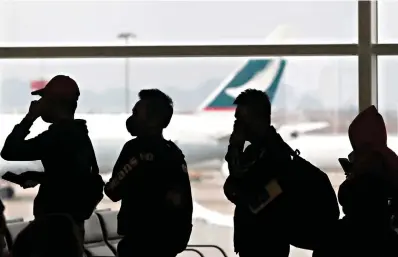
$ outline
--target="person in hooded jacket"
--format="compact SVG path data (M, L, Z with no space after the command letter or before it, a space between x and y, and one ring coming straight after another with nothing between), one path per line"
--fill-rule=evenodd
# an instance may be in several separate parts
M186 249L192 229L192 222L193 206L190 183L184 156L180 149L173 142L163 139L163 129L167 127L172 117L173 111L173 104L171 98L158 89L147 89L139 92L139 100L135 105L132 111L132 115L127 119L126 124L127 129L132 136L136 138L129 141L125 144L114 167L112 177L105 187L105 194L113 201L122 201L118 217L118 232L123 238L118 245L118 256L122 257L129 256L151 257L156 256L162 256L173 257Z
M38 218L53 213L62 213L69 214L74 220L81 230L81 236L84 236L84 220L88 218L82 212L82 207L77 203L87 188L87 179L91 171L92 162L94 155L85 120L75 119L74 116L80 92L77 84L72 78L62 75L57 75L49 81L45 87L31 93L42 97L38 100L32 101L28 112L21 122L17 124L7 138L1 152L1 158L10 161L24 161L41 160L45 172L28 171L20 175L23 181L21 186L25 188L32 187L41 184L34 202L34 217ZM40 116L43 121L51 124L48 129L34 138L26 139L33 124Z
M337 222L333 229L329 233L329 237L320 248L314 250L313 257L353 257L357 256L372 257L376 256L383 257L389 257L398 256L398 236L391 225L392 212L388 200L396 198L398 191L398 157L392 150L387 147L387 134L384 120L375 107L371 106L359 114L350 125L348 132L353 151L348 157L349 162L343 167L346 173L346 180L339 186L338 197L345 216Z

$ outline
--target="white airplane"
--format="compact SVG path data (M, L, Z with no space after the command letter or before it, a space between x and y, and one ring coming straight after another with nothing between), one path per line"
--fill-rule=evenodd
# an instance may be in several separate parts
M251 59L246 62L229 76L205 99L196 112L188 114L175 114L169 126L164 133L166 138L171 139L179 145L186 156L187 164L192 164L215 159L222 160L225 154L229 135L232 131L234 119L233 113L234 109L233 101L239 93L249 88L266 91L272 103L274 99L286 66L286 60L279 58L274 59ZM77 114L75 118L81 118L87 121L90 136L93 142L101 172L106 173L110 172L124 143L131 138L125 128L125 121L130 114ZM0 158L0 174L9 171L19 173L28 170L43 171L41 161L20 162L16 161L6 161ZM286 138L291 135L318 129L328 126L326 122L314 122L292 125L278 126ZM0 129L0 142L3 142L14 126L22 120L23 115L3 114L0 117L1 124ZM39 119L34 125L28 138L34 136L47 129L48 125Z
M244 91L248 87L266 91L273 102L286 64L286 60L258 59L248 60L237 72L235 72L230 76L206 99L197 112L189 114L175 114L169 126L164 132L165 137L174 141L184 150L187 160L190 164L212 159L224 154L224 145L219 143L227 138L232 131L234 116L234 107L233 102L235 98L229 95L229 89ZM125 127L125 121L130 114L77 114L76 118L86 119L90 136L93 142L101 171L110 172L124 143L131 138ZM0 142L3 142L14 126L22 120L23 114L1 114L0 118L1 122L0 131ZM8 162L1 159L0 166L0 173L10 169L15 172L25 170L29 166L36 170L42 170L41 162L37 161L21 162ZM28 139L35 136L48 128L48 124L39 119L34 124Z
M299 149L301 156L305 158L312 163L322 169L326 171L331 170L342 170L337 158L347 158L348 154L352 152L352 147L347 134L325 135L301 135L294 139L288 140L287 143L294 149ZM398 137L395 135L388 135L388 145L393 151L398 152Z
M260 90L265 90L273 102L287 62L282 59L253 59L247 61L241 68L226 79L204 102L197 113L189 114L175 114L169 126L165 131L165 137L171 139L177 143L185 153L188 164L192 164L213 159L223 159L227 146L228 138L232 130L234 118L233 112L234 108L233 102L238 91L242 92L248 88L254 88ZM76 114L77 118L81 118L87 120L90 136L96 151L98 161L101 172L106 173L110 172L124 143L131 138L125 128L125 121L128 116L127 114L110 115L106 114ZM40 161L17 162L13 161L6 161L0 158L0 174L9 171L19 173L28 170L42 171L43 168ZM316 123L308 123L280 126L279 128L285 136L313 130L328 126L324 121ZM0 128L0 142L5 140L15 124L19 123L24 115L18 115L2 114L0 118L2 124ZM46 129L49 125L39 120L32 127L29 137L33 137Z

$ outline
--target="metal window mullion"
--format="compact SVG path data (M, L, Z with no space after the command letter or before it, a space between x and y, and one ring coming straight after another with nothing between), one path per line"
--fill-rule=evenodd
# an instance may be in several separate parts
M383 55L398 55L398 44L377 44L373 46L373 52L376 56Z
M378 75L377 64L377 56L373 51L373 44L377 44L377 1L371 0L360 0L358 3L358 81L359 111L362 111L371 105L375 105L377 107L378 102L377 73Z
M239 57L262 56L355 56L357 53L357 44L309 44L307 45L219 45L157 46L101 46L89 47L85 46L75 47L0 47L0 59L48 58L117 58L134 57L138 58L175 57Z

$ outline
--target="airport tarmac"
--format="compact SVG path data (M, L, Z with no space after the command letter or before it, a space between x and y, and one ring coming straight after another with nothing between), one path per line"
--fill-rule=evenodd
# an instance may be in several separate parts
M234 207L231 203L226 200L222 190L224 179L215 173L217 175L205 179L200 182L196 182L192 183L193 196L197 202L207 208L227 214L232 214ZM203 221L195 221L190 244L211 244L220 246L226 252L228 256L237 256L234 252L232 241L233 237L233 230L230 228L220 227L213 225L204 223ZM16 188L16 199L4 201L6 207L5 214L8 219L22 217L26 220L33 219L33 209L32 202L37 191L37 188L24 190L21 188ZM343 173L339 172L332 172L328 174L334 186L337 190L339 184L343 181L345 177ZM105 197L98 207L98 209L110 208L114 210L118 210L121 203L114 203ZM295 257L310 257L312 252L292 247L290 256ZM207 249L202 251L204 255L214 257L223 255L211 249ZM178 256L188 257L197 255L196 253L190 252L185 252Z

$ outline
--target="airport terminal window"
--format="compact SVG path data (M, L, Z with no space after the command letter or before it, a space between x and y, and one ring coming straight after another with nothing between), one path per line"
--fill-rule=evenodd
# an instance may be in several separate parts
M395 26L397 18L394 18L398 10L398 1L378 1L378 39L379 43L398 43L398 28Z
M282 58L268 57L256 58L249 61L245 58L193 58L129 59L128 80L125 75L125 59L34 59L0 60L1 88L0 106L1 142L4 138L27 110L29 103L33 98L30 94L31 88L38 88L54 75L60 73L69 75L77 80L81 89L81 97L78 109L79 117L87 117L89 129L96 150L99 166L104 175L111 170L122 146L130 137L125 129L125 90L126 82L131 91L129 107L135 102L137 93L140 89L157 87L170 95L174 99L176 112L187 114L199 110L208 114L207 120L200 123L191 120L184 122L176 118L165 133L166 137L175 140L185 153L191 174L195 201L208 209L228 215L232 214L232 207L221 193L224 179L221 160L225 157L225 147L212 142L208 144L202 143L213 133L218 134L231 128L222 128L222 124L228 124L233 121L233 94L225 89L251 83L250 87L255 87L268 92L273 104L273 122L292 146L299 149L305 157L330 172L339 170L337 159L345 149L329 149L330 144L318 140L334 140L338 137L349 146L346 136L349 122L357 112L357 57L334 57L324 56L322 57L288 57ZM14 199L5 200L7 218L23 217L32 219L32 207L33 193L38 189L26 190L15 187ZM193 230L196 243L214 243L228 249L228 253L233 254L233 249L230 241L232 230L228 228L220 228L225 237L210 232L217 228L213 224ZM0 171L11 170L24 171L29 163L6 162L0 158ZM208 98L230 74L234 74L233 82L227 83L224 90L215 96ZM105 198L98 208L107 208L118 209L119 205ZM38 134L44 125L39 119L32 129L32 135ZM333 181L337 186L341 180L338 174L333 176ZM29 169L40 169L41 166L35 163ZM10 186L1 181L0 190ZM202 172L207 169L215 172ZM247 74L258 74L253 77Z
M238 2L230 1L211 2L207 1L140 1L54 1L10 1L0 0L0 44L7 45L124 45L126 36L130 39L128 44L158 44L235 43L265 43L264 39L280 26L285 25L289 28L285 36L274 37L272 44L333 43L350 43L357 42L357 1L242 1Z
M384 118L387 125L387 130L390 135L396 135L398 131L398 103L396 97L398 93L396 83L398 79L396 72L398 65L398 56L379 56L378 59L378 103L379 109L382 113Z

